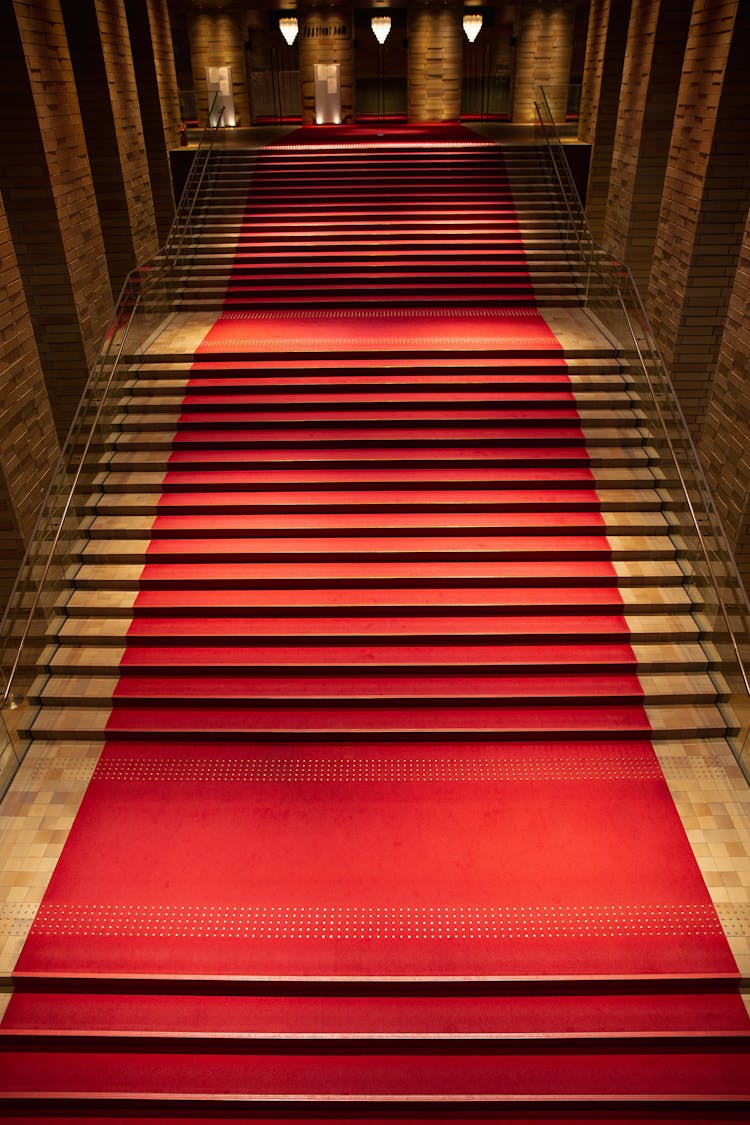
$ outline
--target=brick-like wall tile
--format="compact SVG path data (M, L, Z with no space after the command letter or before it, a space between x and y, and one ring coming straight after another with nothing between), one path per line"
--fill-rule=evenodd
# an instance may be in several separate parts
M750 590L750 216L749 212L730 299L705 423L700 451L719 511L732 544L746 586Z
M151 189L158 242L164 245L174 217L175 204L169 157L169 150L179 145L180 128L179 97L171 39L167 0L126 0L126 11Z
M31 320L58 433L66 434L112 311L112 299L101 230L75 84L59 0L16 0L0 4L0 35L3 45L3 66L0 70L0 125L4 142L0 149L0 185L29 308Z
M589 223L596 238L602 239L607 200L609 192L615 133L617 122L631 5L631 0L606 0L592 7L592 22L589 29L579 125L579 138L592 144L586 206Z
M187 19L194 83L197 99L199 124L204 126L208 116L208 101L206 81L206 67L231 66L233 95L238 126L247 126L251 124L251 117L246 70L244 21L241 11L201 9L196 11L189 11Z
M629 29L602 242L630 266L636 282L644 292L648 284L674 117L692 8L682 0L633 0Z
M413 122L455 121L460 117L463 51L462 6L452 3L441 6L427 6L414 3L408 9L408 121Z
M0 436L0 598L0 616L6 602L25 547L31 535L44 491L59 453L59 446L28 311L28 307L3 203L0 196Z
M123 0L61 0L91 168L110 274L113 296L117 297L128 273L155 252L158 246L150 180L128 29Z
M575 15L575 3L554 3L541 1L536 3L523 5L520 11L514 72L512 119L514 123L537 124L536 103L538 87L543 86L553 117L558 124L564 123L568 98Z
M604 65L607 25L610 0L591 0L589 14L582 81L578 128L578 139L585 143L591 144L593 140L597 109Z
M695 0L666 173L648 294L648 310L689 424L699 439L711 394L711 379L717 360L750 202L750 85L747 78L747 46L750 41L750 5L736 0Z
M312 124L315 120L315 97L314 64L340 64L340 88L342 124L354 120L355 101L353 27L353 14L349 5L333 5L323 9L299 10L299 61L303 123Z

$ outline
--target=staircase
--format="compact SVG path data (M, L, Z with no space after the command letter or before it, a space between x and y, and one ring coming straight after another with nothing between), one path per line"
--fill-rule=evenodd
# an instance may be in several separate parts
M387 293L389 301L415 307L434 305L504 307L552 304L558 307L578 305L577 288L559 239L556 200L550 196L541 157L533 147L505 147L478 144L464 147L316 150L280 146L255 152L225 152L217 156L210 191L194 215L202 238L185 277L184 310L253 308L380 308Z
M576 284L556 238L555 212L538 151L478 146L320 153L289 148L220 154L181 308L188 338L190 315L225 310L237 326L282 322L288 345L239 351L221 343L181 350L155 342L133 381L103 467L63 626L46 653L30 735L41 743L107 742L83 809L21 959L4 1025L0 1099L19 1120L50 1120L50 1114L163 1119L488 1120L686 1121L746 1120L749 1099L748 1024L730 955L674 813L650 743L724 738L720 683L685 588L670 528L684 513L664 510L659 488L669 473L650 448L627 368L577 308ZM390 338L376 347L356 337L368 309ZM571 318L556 340L537 315L539 305ZM446 303L482 321L470 343ZM306 310L328 323L331 335L308 339ZM415 322L430 342L418 348L404 331Z

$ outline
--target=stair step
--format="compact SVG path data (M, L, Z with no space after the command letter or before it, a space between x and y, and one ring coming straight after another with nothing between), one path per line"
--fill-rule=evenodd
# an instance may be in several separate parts
M101 517L113 518L146 517L205 513L209 518L230 513L278 513L289 515L292 527L304 512L333 513L370 513L377 526L388 512L445 513L445 526L451 526L453 512L460 519L472 512L529 514L536 512L562 513L603 511L608 524L614 512L644 513L661 511L662 503L655 491L595 490L572 489L553 493L541 489L529 492L518 489L510 492L457 490L447 496L443 490L346 491L342 490L272 492L216 490L198 492L174 489L161 493L110 493L107 483L104 497L92 499L87 506ZM642 529L646 526L644 517L638 521ZM420 518L415 518L414 527L422 522Z
M83 1097L87 1106L102 1101L128 1106L135 1098L150 1115L175 1105L214 1113L226 1108L284 1103L288 1114L308 1100L329 1105L337 1116L337 1102L390 1113L395 1108L449 1102L451 1112L466 1104L473 1113L478 1103L514 1108L531 1097L545 1101L545 1109L579 1104L581 1100L632 1108L632 1102L658 1102L660 1109L679 1107L694 1098L716 1105L720 1115L722 1102L747 1107L750 1101L746 1041L728 1040L689 1044L678 1052L665 1045L639 1044L622 1051L597 1049L590 1041L546 1048L544 1040L469 1054L447 1044L439 1051L433 1042L430 1051L353 1051L342 1046L301 1053L248 1050L204 1055L186 1050L137 1052L15 1051L8 1051L2 1066L5 1095L22 1103L31 1097L52 1098L62 1106Z
M544 672L552 663L567 674L636 672L641 675L700 673L708 670L708 658L702 646L694 642L650 642L627 644L607 641L567 644L558 642L544 646L544 652L525 644L456 641L452 643L390 643L386 642L325 644L253 643L251 637L245 645L230 640L222 644L212 638L210 645L170 643L168 637L159 645L148 637L143 644L129 643L122 672L127 674L168 668L183 672L202 671L241 675L251 668L301 672L316 669L388 673L406 670L417 672ZM43 658L53 674L97 675L120 670L125 653L123 632L106 645L106 636L90 632L87 639L51 646Z
M559 510L549 511L549 505L540 505L538 511L512 510L506 511L434 510L387 511L373 510L337 511L296 511L244 512L241 496L225 509L212 503L211 493L202 502L188 503L188 513L174 513L166 503L156 515L96 515L86 530L92 541L117 536L118 540L141 539L150 534L154 551L160 551L159 540L190 537L212 540L254 535L292 537L302 534L367 535L375 552L384 537L405 533L413 545L421 534L428 535L438 529L447 535L472 536L486 529L488 535L500 537L510 535L537 536L648 535L666 533L669 527L660 511L633 511L601 512L595 500L588 509ZM575 543L560 546L562 550L576 550ZM454 551L462 549L460 541L450 547Z
M422 425L416 437L403 420L401 425L364 421L357 426L343 424L306 426L303 420L292 426L286 418L284 427L272 423L266 428L253 423L252 428L228 425L224 428L203 426L181 427L176 434L165 433L160 422L149 424L142 415L120 419L121 430L116 437L117 449L168 447L174 456L190 446L217 450L239 447L244 450L267 447L282 447L299 449L342 446L356 449L360 460L373 445L406 447L421 452L422 448L445 442L447 458L451 456L451 446L463 447L474 440L479 445L486 443L492 449L524 450L522 454L535 461L549 458L551 450L567 446L576 448L578 457L587 462L596 452L598 445L610 447L619 438L622 450L618 461L624 459L626 449L643 445L643 434L624 423L620 428L607 425L594 429L586 436L586 450L582 448L582 436L578 420L573 418L566 424L532 424L532 418L523 426L453 423ZM482 460L482 454L475 449L468 454Z
M146 563L163 563L196 560L202 555L209 555L216 563L248 563L274 559L280 561L302 558L306 560L414 560L434 561L441 559L527 560L564 557L570 560L589 559L636 559L648 556L655 559L668 559L676 557L676 549L665 536L610 534L607 541L600 528L600 534L570 533L507 535L487 533L480 537L467 532L458 539L431 535L372 535L303 536L253 537L216 535L212 538L180 537L157 539L92 539L80 551L81 562Z
M66 603L65 612L68 616L108 616L114 613L131 614L137 596L137 613L141 615L177 606L183 611L205 616L220 610L241 614L265 607L278 613L322 610L346 612L351 609L363 609L388 614L395 609L470 608L475 612L543 612L548 609L560 612L610 613L621 609L642 615L648 612L690 612L692 604L686 591L680 586L615 588L602 586L589 589L559 585L488 588L478 587L456 588L413 586L379 588L332 586L292 589L284 587L233 590L225 586L213 590L148 588L145 583L129 591L124 586L113 590L100 589L94 576L89 576L86 585L97 592L94 597L77 579L76 589Z
M515 986L498 981L483 992L478 983L451 991L450 984L434 982L422 991L416 982L396 990L383 981L374 995L371 981L352 981L344 990L320 982L297 994L285 995L281 983L258 995L249 984L237 981L237 991L231 991L232 982L161 982L170 992L160 992L158 981L135 981L138 991L99 991L91 983L89 992L68 989L54 992L55 982L34 986L26 976L19 975L13 1004L0 1033L7 1044L15 1036L100 1035L104 1038L130 1035L183 1037L220 1035L250 1039L276 1036L279 1040L344 1038L348 1040L411 1039L535 1039L550 1035L558 1046L581 1039L647 1039L673 1038L676 1043L704 1033L708 1038L748 1036L747 1023L740 997L731 997L721 980L658 980L649 985L642 981L539 981Z
M159 415L164 412L187 419L193 414L226 413L230 408L241 418L250 411L262 418L286 412L296 416L304 410L314 420L320 413L337 417L341 414L355 418L371 411L379 416L408 410L410 417L460 417L463 411L480 418L498 416L502 419L511 411L532 411L542 417L574 409L588 422L590 415L611 418L631 407L630 395L610 390L606 395L579 391L575 394L568 388L533 391L503 392L500 404L495 393L459 391L391 392L386 399L382 390L373 393L341 391L324 394L309 389L302 396L296 387L292 393L264 394L254 387L247 394L243 388L229 387L215 391L211 382L201 387L192 379L189 385L172 394L144 393L148 388L136 385L134 394L128 395L125 412Z
M240 589L309 589L313 590L405 587L422 590L491 587L499 598L499 591L511 586L524 586L536 591L563 586L587 589L610 587L615 575L624 601L628 596L627 587L647 587L657 581L665 591L664 597L671 600L668 590L683 586L684 574L675 561L647 558L611 561L577 560L573 569L568 562L558 560L546 561L503 562L421 561L417 569L411 564L370 561L364 576L357 562L316 563L305 560L289 563L247 563L230 571L220 567L213 578L210 569L196 565L187 570L178 565L144 571L142 566L115 563L111 561L83 565L75 572L76 589L154 590L171 588L235 590ZM634 591L632 598L637 601L640 593Z
M190 708L179 702L161 707L130 705L115 708L67 703L64 708L46 705L23 734L46 739L94 738L106 732L109 738L172 737L195 739L212 738L284 738L302 741L326 738L410 738L435 740L471 737L489 739L509 737L517 739L563 737L591 739L607 738L658 739L721 737L727 732L727 721L712 703L650 707L647 717L642 704L552 705L548 702L543 709L534 701L525 706L467 706L411 701L397 706L358 705L314 706L309 702L292 709L287 701L280 705L232 707L198 703Z
M657 615L617 614L576 614L513 615L469 614L466 609L460 614L405 614L382 617L364 612L345 616L301 615L214 616L198 620L189 615L152 615L129 622L128 618L67 618L56 635L60 644L120 644L127 635L134 644L158 643L160 638L173 643L206 645L210 639L221 646L237 643L246 645L275 638L279 641L315 645L329 642L405 644L409 643L458 644L483 642L540 645L587 643L639 644L675 641L683 643L696 642L701 634L693 618L671 614ZM538 662L539 652L527 654Z
M38 687L33 700L51 706L111 704L116 696L117 705L154 705L245 708L259 702L296 708L331 703L346 708L363 704L382 708L418 706L430 701L440 709L451 704L491 705L511 704L552 708L562 701L573 706L636 703L668 705L715 703L718 699L717 688L707 675L650 674L641 676L592 672L580 675L557 672L517 674L406 674L336 673L328 669L316 675L307 671L282 675L267 673L238 675L174 672L139 674L125 667L123 676L50 675Z
M649 508L660 502L654 488L661 482L650 468L589 469L572 467L527 469L392 469L349 469L281 468L264 471L207 469L200 473L190 470L142 471L140 458L129 457L135 471L123 471L127 456L118 460L118 470L104 470L94 483L106 494L106 503L124 505L130 495L140 498L149 497L148 503L156 503L161 496L179 498L192 488L219 498L225 490L240 490L257 505L295 503L337 502L350 496L367 505L379 496L400 497L405 504L407 496L422 495L428 503L439 504L444 493L449 493L444 502L497 504L522 502L524 495L532 499L560 493L559 503L572 503L595 489L603 508L635 500Z
M500 471L554 470L560 467L569 467L629 471L650 465L656 458L655 452L644 445L640 435L634 435L631 443L614 445L603 443L585 448L556 445L542 450L529 446L514 449L510 446L463 446L449 445L441 452L439 447L417 446L405 452L401 447L366 448L330 447L242 448L231 449L210 447L205 449L172 448L172 442L165 440L161 449L133 449L138 437L133 434L120 434L107 462L111 468L132 467L179 471L227 470L246 471L250 466L266 472L287 471L319 472L326 469L359 470L364 466L412 473L417 467L436 471L476 468Z

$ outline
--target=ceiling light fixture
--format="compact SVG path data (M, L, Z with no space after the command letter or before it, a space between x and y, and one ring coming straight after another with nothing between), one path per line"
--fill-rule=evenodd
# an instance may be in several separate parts
M296 17L284 17L279 20L279 28L288 45L292 46L298 34L298 21Z
M466 13L463 17L463 28L469 42L473 43L476 39L482 27L483 18L481 13Z
M384 44L387 38L391 28L391 20L390 16L373 16L371 19L371 26L374 34L380 45Z

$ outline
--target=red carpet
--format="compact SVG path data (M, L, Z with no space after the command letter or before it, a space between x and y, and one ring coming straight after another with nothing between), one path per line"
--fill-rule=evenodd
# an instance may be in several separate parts
M211 479L192 471L189 492L165 492L157 516L111 718L108 744L18 966L21 972L291 975L499 976L734 973L733 961L651 749L639 678L606 666L633 661L601 517L596 510L561 512L551 497L550 481L511 511L388 512L383 493L371 495L373 511L314 512L314 495L289 493L281 511L256 512L258 494L205 487ZM191 381L175 441L216 445L217 460L246 422L265 446L299 419L305 441L382 440L383 411L358 412L345 398L332 413L320 402L275 414L250 390L207 396L209 366L201 358L195 387ZM525 580L542 561L575 579L594 560L605 585L538 588L392 588L273 589L274 564L262 588L241 588L263 559L293 565L314 584L313 559L332 577L363 556L362 580L391 559L406 558L405 574L426 580L438 559L516 560ZM497 438L512 413L514 443L558 431L538 429L543 408L515 412L500 401L496 410L472 412L472 434ZM399 443L435 433L432 409L406 410ZM561 361L558 347L539 314L523 313L524 330ZM566 441L582 441L569 386L553 407L554 421L570 416ZM164 579L182 557L187 568L178 588L160 592ZM242 351L253 353L257 320L233 321L232 332L249 327ZM373 330L368 318L322 318L327 331L352 323ZM490 324L498 347L506 324L516 345L516 317ZM588 648L588 672L559 673L567 660L584 660ZM201 352L223 337L227 323L221 317ZM496 670L461 672L466 661L483 660ZM345 335L340 343L352 352L362 337ZM541 596L559 602L545 615Z
M379 144L391 147L400 143L409 146L424 144L442 146L454 143L488 145L488 141L471 129L455 123L415 124L388 124L386 128L379 120L346 125L312 125L300 127L274 143L274 148L304 145L311 146L326 144L339 148L348 144L368 145Z
M497 1120L632 1120L621 1107L602 1113L597 1100L642 1104L639 1120L735 1120L736 1103L750 1096L746 1013L736 989L737 969L658 765L614 560L631 550L602 513L576 389L560 346L539 313L398 308L384 314L243 312L221 316L196 355L147 544L122 538L123 558L144 562L101 759L18 964L18 988L5 1019L0 1085L7 1094L124 1097L117 1114L140 1096L147 1121L156 1097L186 1099L191 1120L223 1119L240 1101L376 1103L391 1100L502 1103ZM569 1116L575 1099L591 1100L591 1109ZM675 1109L689 1092L699 1109ZM517 1117L516 1100L538 1105Z

